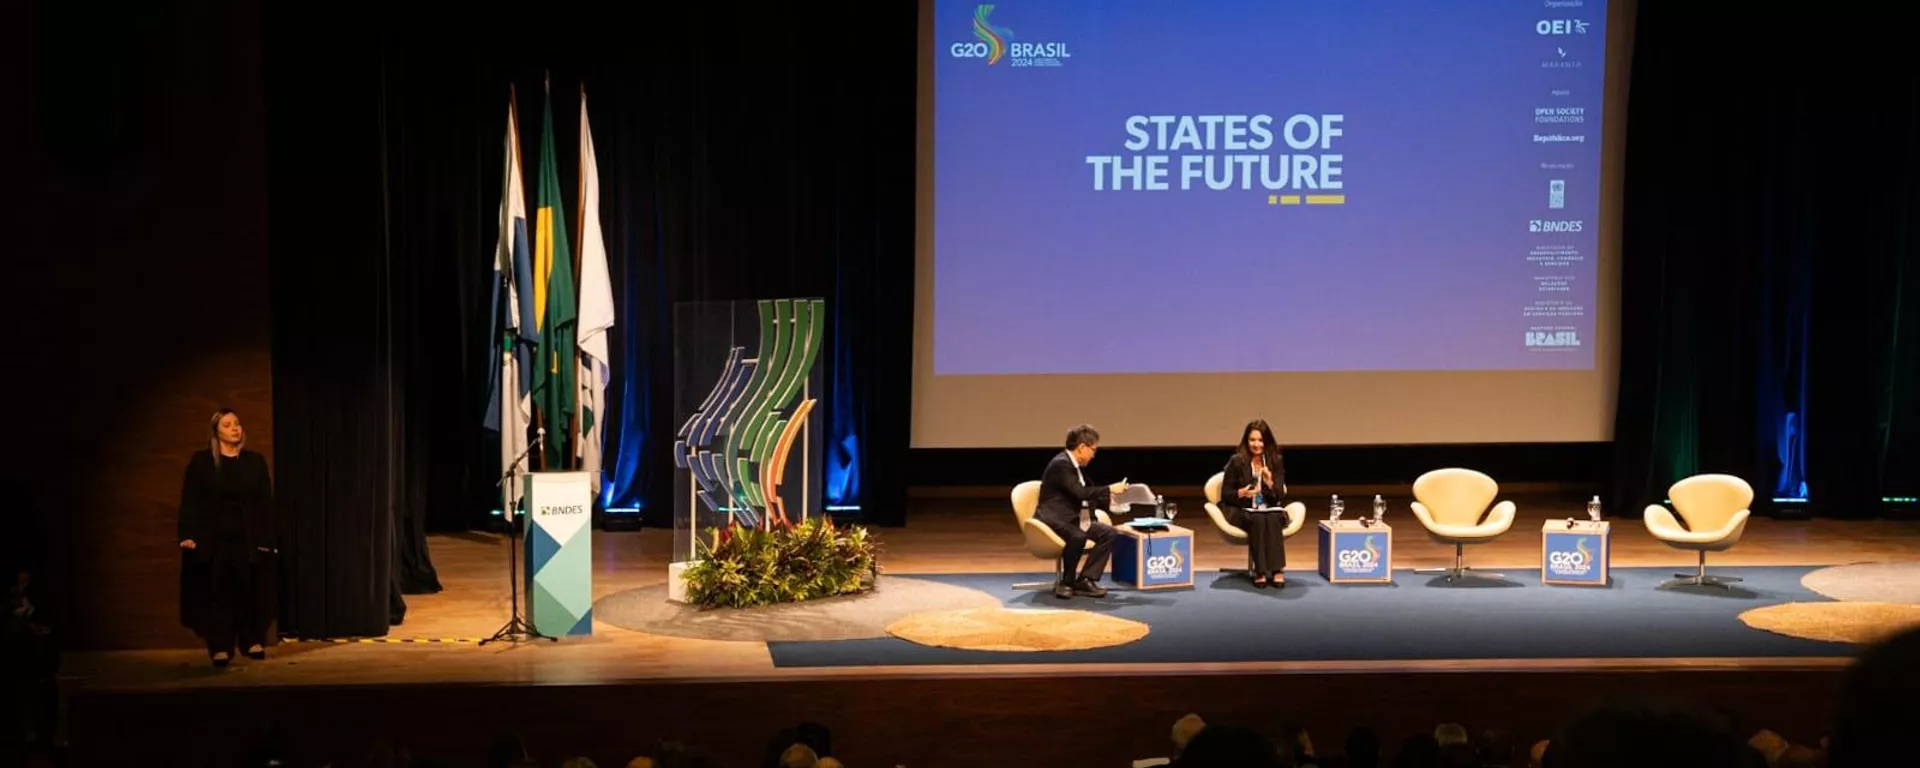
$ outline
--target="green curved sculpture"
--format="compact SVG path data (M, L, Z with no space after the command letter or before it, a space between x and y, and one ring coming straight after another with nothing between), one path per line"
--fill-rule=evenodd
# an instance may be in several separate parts
M771 477L756 471L781 458L781 437L787 427L800 408L799 397L817 362L824 329L824 299L782 299L758 301L761 334L757 362L743 398L723 417L728 430L722 459L733 463L732 492L737 504L760 510L759 520L770 524L768 490L762 484Z

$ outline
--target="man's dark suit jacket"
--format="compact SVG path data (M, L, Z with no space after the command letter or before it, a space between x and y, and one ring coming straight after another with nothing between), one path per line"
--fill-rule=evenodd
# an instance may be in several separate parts
M1064 451L1057 454L1048 464L1042 477L1036 519L1052 524L1079 527L1081 502L1091 502L1090 507L1106 510L1110 495L1106 485L1088 486L1084 484L1069 454Z

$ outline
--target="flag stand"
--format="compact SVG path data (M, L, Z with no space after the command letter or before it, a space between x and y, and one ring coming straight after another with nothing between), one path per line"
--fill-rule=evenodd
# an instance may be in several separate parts
M510 619L491 636L480 641L480 647L500 640L515 644L536 639L546 639L557 644L557 638L542 634L523 618L520 611L519 583L516 532L519 526L514 519L514 509L504 509L503 516L507 525L507 544L510 580ZM535 446L543 446L545 429L540 429L536 437L511 464L495 486L501 487L514 480L521 462L527 458Z

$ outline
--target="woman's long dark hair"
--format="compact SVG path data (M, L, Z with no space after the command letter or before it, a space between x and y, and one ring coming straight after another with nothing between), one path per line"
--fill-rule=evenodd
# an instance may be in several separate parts
M1272 458L1278 450L1272 430L1263 419L1255 419L1245 426L1237 446L1233 461L1251 468L1253 458L1249 446L1249 439L1252 433L1257 431L1262 435L1264 443L1262 460L1271 468Z
M215 468L219 469L222 459L219 436L219 422L227 415L233 415L238 416L237 412L228 408L222 408L214 412L209 423L209 446ZM246 442L244 428L241 440L238 447L244 451Z

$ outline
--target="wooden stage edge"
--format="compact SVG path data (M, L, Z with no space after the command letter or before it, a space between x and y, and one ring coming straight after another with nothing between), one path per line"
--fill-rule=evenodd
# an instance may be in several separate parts
M1333 745L1355 724L1373 725L1389 743L1443 721L1509 729L1522 739L1543 738L1581 706L1601 698L1651 692L1697 700L1805 743L1824 732L1849 658L1610 658L1017 664L776 668L766 643L666 638L597 622L593 636L554 643L478 646L472 643L294 642L276 645L265 663L239 659L229 671L214 671L187 637L173 648L69 653L63 672L75 756L114 762L114 746L136 737L164 738L170 743L219 744L232 723L271 720L312 755L401 735L421 751L476 760L476 723L497 732L502 722L460 713L513 711L519 732L614 765L661 737L716 747L732 765L753 764L765 735L805 718L829 724L847 764L915 766L1011 764L1114 765L1163 752L1167 726L1186 711L1274 730L1282 719L1296 720ZM1048 564L1027 554L1003 500L992 498L916 499L906 528L876 528L887 574L1044 573ZM489 533L432 535L429 549L444 591L408 597L408 619L388 639L488 637L509 616L504 538ZM1755 518L1734 549L1710 556L1709 567L1838 564L1920 559L1920 521L1789 521ZM672 531L595 532L595 598L665 584ZM1565 495L1517 496L1522 515L1509 536L1468 550L1470 563L1487 569L1537 567L1540 523L1583 514L1584 499ZM1691 568L1692 557L1653 540L1635 516L1614 516L1613 566ZM1444 565L1453 554L1405 518L1406 499L1389 497L1396 570ZM1196 499L1180 497L1181 521L1196 529L1193 563L1197 573L1244 563L1244 552L1215 536ZM1312 539L1296 536L1288 546L1301 573L1313 569ZM221 763L202 751L177 757L183 766Z
M1187 664L1019 664L960 666L872 666L800 669L775 667L765 644L654 636L598 622L593 636L559 642L477 647L472 641L490 636L510 614L503 536L458 532L430 536L429 551L444 590L436 594L408 596L407 621L381 642L294 642L277 644L264 664L239 660L255 674L205 675L205 659L184 631L170 648L82 652L68 655L68 680L77 691L220 687L496 683L534 685L552 683L842 680L852 677L1047 677L1069 669L1080 675L1168 675L1488 671L1543 672L1617 670L1835 668L1846 658L1585 659L1294 661ZM1027 554L1010 512L1001 499L916 499L906 528L873 528L888 575L951 573L1043 573L1048 564ZM1755 517L1737 547L1709 556L1709 567L1836 564L1920 560L1920 521L1777 520ZM594 598L664 584L674 540L670 529L594 533ZM1468 562L1483 569L1538 568L1540 523L1584 514L1584 500L1575 494L1514 495L1521 513L1509 536L1468 549ZM1651 538L1636 516L1613 516L1612 565L1617 568L1654 566L1691 570L1693 557ZM1451 547L1432 542L1404 513L1408 499L1388 497L1396 570L1442 566L1451 561ZM1213 530L1196 499L1169 497L1182 504L1181 522L1195 529L1193 560L1197 574L1244 563L1244 549L1226 544ZM1295 571L1313 569L1312 538L1304 533L1289 540ZM392 642L410 639L454 639L462 642ZM1325 510L1310 506L1310 520L1322 518Z

